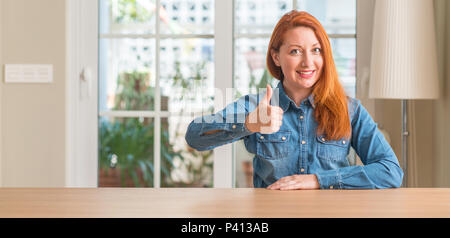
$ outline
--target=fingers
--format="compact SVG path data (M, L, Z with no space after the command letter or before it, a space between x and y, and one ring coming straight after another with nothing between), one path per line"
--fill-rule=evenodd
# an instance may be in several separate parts
M273 120L282 120L284 112L282 108L280 107L275 106L271 106L270 111L271 111L270 113Z
M267 188L267 189L274 190L287 190L302 189L302 184L295 181L290 181L292 182L284 183L280 183L274 184L268 187Z
M290 177L292 176L288 176L284 177L280 179L266 188L274 190L279 189L283 186L288 182L291 181Z
M250 128L248 124L254 124L250 126L254 130L252 131L259 132L265 134L271 134L277 132L280 128L282 124L284 110L278 106L273 106L269 104L273 94L273 91L269 83L266 88L266 93L258 106L255 111L251 112L246 120L247 128Z
M283 119L283 111L280 107L274 106L268 106L262 105L259 112L258 116L258 120L261 124L260 125L260 132L264 134L269 134L277 132L281 127Z
M260 110L259 114L260 116L260 121L264 123L268 123L272 121L277 120L281 121L283 117L284 112L280 107L276 106L267 106L265 107L261 107Z
M272 184L267 187L267 189L274 190L278 189L277 186L277 182L276 182Z
M283 109L281 107L268 105L260 108L260 113L261 115L278 116L282 116L284 113Z
M273 113L277 113L278 114L283 115L284 112L282 108L278 106L271 106L271 109Z
M302 184L295 181L290 182L292 183L285 184L278 189L281 190L294 190L303 189L303 188Z
M271 86L268 84L267 83L266 89L266 93L264 97L263 98L262 102L266 104L266 105L270 105L270 101L272 96L272 92L273 94Z
M281 128L282 122L280 121L273 121L261 127L260 132L260 133L265 134L271 134L277 132Z
M294 175L292 176L287 176L280 179L274 183L267 187L267 189L274 190L286 190L303 189L303 185L302 180L299 176Z

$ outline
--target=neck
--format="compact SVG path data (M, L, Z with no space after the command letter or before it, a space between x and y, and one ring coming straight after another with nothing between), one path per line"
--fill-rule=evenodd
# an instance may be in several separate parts
M286 81L283 81L283 86L284 90L289 98L294 101L297 107L300 107L301 102L311 94L312 90L311 88L299 88L288 85L286 85Z

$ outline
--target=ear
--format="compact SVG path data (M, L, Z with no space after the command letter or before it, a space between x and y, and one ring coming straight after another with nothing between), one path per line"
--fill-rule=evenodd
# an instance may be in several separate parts
M279 53L272 49L271 50L271 55L273 60L276 65L276 66L280 67L279 57Z

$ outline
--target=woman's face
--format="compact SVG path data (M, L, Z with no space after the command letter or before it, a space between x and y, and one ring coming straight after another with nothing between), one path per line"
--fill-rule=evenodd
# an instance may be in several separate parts
M284 36L283 43L278 52L272 51L272 58L277 66L281 66L284 77L284 86L293 89L311 89L320 77L323 65L323 59L321 46L313 30L307 27L296 27L286 32Z

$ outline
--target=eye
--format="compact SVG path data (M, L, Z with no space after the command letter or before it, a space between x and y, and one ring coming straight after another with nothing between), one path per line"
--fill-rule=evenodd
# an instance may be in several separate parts
M321 52L321 48L317 48L319 47L315 48L314 49L315 54L316 53L320 53Z
M294 49L290 51L290 54L300 54L301 53L299 49Z

